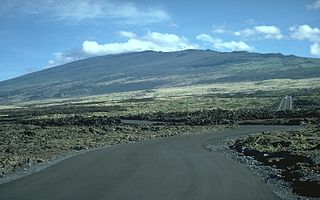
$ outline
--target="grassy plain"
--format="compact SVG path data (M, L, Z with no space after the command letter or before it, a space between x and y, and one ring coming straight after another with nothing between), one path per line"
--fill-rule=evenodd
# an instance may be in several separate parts
M310 79L300 79L296 80L286 79L275 79L262 81L210 84L203 84L191 86L172 87L149 90L127 92L76 98L58 99L25 102L12 105L4 105L0 106L0 114L18 108L33 108L56 107L63 106L70 107L86 108L99 107L103 107L106 109L96 109L90 110L90 115L97 115L120 116L128 114L154 113L161 112L177 112L201 110L208 110L217 108L226 109L263 108L275 110L281 98L286 95L292 95L299 109L299 103L303 102L312 105L318 106L320 98L319 96L320 90L320 78L312 78ZM63 115L63 113L55 113L56 115L50 112L50 117Z

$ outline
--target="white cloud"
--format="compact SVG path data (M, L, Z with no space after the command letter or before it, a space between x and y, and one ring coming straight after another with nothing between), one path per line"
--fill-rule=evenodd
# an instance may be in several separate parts
M103 7L104 8L106 17L116 19L120 19L124 22L128 24L144 24L160 22L165 21L169 21L171 18L169 14L165 11L161 9L157 8L140 8L136 6L137 5L131 3L121 4L117 4L105 3Z
M138 36L135 34L136 33L126 31L120 31L119 34L121 37L130 38L134 38Z
M249 45L244 42L240 41L240 42L231 41L227 42L220 41L222 42L215 43L214 45L216 49L218 49L223 50L223 49L235 51L252 51L253 49L253 48L249 46Z
M314 9L320 9L320 0L316 0L314 1L312 2L314 3L309 4L305 7L308 7L306 8L311 10Z
M252 28L250 28L234 32L234 35L244 37L257 37L254 39L281 39L285 36L283 36L281 31L280 28L279 28L275 26L268 26L262 25L264 26L255 26Z
M244 37L249 37L255 35L256 33L255 29L242 29L244 30L234 32L234 35Z
M200 34L196 36L196 39L199 40L206 42L213 43L217 43L221 41L222 40L217 38L210 36L212 35L204 34Z
M141 7L135 4L131 3L111 3L110 1L98 0L67 0L69 1L61 0L30 0L26 1L14 0L5 0L2 2L2 9L6 9L18 11L21 11L28 14L47 14L52 16L56 20L70 20L79 21L89 19L109 19L123 23L130 24L146 24L167 21L171 19L170 15L164 10L160 8L152 7Z
M320 43L315 43L311 45L310 48L310 53L315 56L320 56Z
M256 23L254 19L248 19L247 18L246 23L252 25L256 24Z
M313 28L308 25L303 25L299 26L294 26L289 29L291 32L291 37L295 39L302 40L308 40L312 42L319 41L320 41L320 29L319 29L315 27Z
M58 3L56 4L54 3L49 11L53 12L54 16L58 19L62 20L69 19L83 20L84 19L96 18L103 17L104 13L103 6L99 3L87 0L82 0L78 1L65 1L65 3Z
M65 53L59 52L57 52L53 54L53 58L50 60L48 62L47 66L44 68L47 68L55 66L60 65L71 62L78 60L79 60L79 58L69 55Z
M202 41L207 42L213 45L213 46L216 50L239 51L252 51L255 49L244 42L240 41L239 42L233 41L228 41L228 42L221 40L223 39L213 37L207 34L200 34L195 38Z
M146 50L161 51L166 52L183 50L188 49L194 49L198 48L198 45L190 43L185 37L167 33L149 32L145 35L141 37L132 32L120 31L119 36L127 38L127 41L123 42L100 44L95 41L83 41L81 49L75 49L64 53L60 52L54 53L52 59L48 63L46 67L50 67L60 65L78 60L89 57L102 55L123 53L128 52L137 52Z
M47 68L60 65L67 63L90 57L90 56L81 49L71 49L71 50L64 52L57 52L52 54L52 58L50 59L45 67L46 68Z
M231 31L227 30L225 24L217 26L213 26L212 31L212 33L215 33L222 34L230 32Z
M178 28L180 26L177 24L172 22L168 25L172 28Z
M119 53L130 52L134 52L148 50L161 51L166 52L183 50L188 49L193 49L198 48L198 46L190 43L186 38L173 34L154 32L148 32L147 34L141 37L135 36L135 38L128 37L128 41L121 43L114 43L100 44L95 41L84 41L82 47L83 51L88 54L93 55L115 54ZM130 36L134 34L129 34Z
M299 26L294 26L289 29L291 32L291 36L293 39L302 40L306 40L312 43L310 47L310 54L314 56L320 56L320 29L315 27L311 27L308 25L301 25Z
M262 34L263 34L266 39L282 39L283 37L283 36L280 29L278 27L274 26L256 26L254 27L257 33Z

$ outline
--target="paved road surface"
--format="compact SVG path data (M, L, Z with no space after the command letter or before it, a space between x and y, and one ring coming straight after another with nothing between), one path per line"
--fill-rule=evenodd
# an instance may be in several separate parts
M233 199L242 200L278 199L271 189L257 178L245 167L216 153L207 151L201 146L210 139L224 139L235 135L244 134L261 130L281 130L289 127L263 126L244 126L236 130L221 131L215 134L184 136L168 138L126 145L121 145L94 151L65 160L40 172L11 182L0 186L0 200L13 200L17 199L26 200L100 200L104 199L109 200L155 200L159 199L178 200L204 200L208 199L213 200Z
M292 110L293 101L291 96L286 96L283 98L282 99L278 108L277 111L279 111Z

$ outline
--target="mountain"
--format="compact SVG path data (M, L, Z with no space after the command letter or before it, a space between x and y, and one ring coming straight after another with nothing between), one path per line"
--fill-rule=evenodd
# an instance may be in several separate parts
M34 100L52 98L73 97L118 92L153 89L163 87L224 82L251 81L285 78L295 79L316 77L320 77L320 59L298 57L291 55L287 56L280 54L267 54L251 53L243 51L229 52L218 52L210 50L185 50L174 52L162 52L148 51L101 56L78 61L32 73L9 80L0 82L0 102L8 102Z

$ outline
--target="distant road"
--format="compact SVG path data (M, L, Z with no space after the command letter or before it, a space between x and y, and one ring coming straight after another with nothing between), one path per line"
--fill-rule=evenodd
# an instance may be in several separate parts
M286 96L283 98L282 99L278 108L277 111L279 111L292 110L293 100L292 101L292 96Z
M215 200L228 200L232 199L239 200L266 200L279 199L268 186L263 183L244 166L217 153L205 150L202 145L210 139L223 140L238 135L244 135L259 131L292 129L288 127L270 126L243 126L238 129L221 131L214 134L183 136L161 139L131 144L121 145L94 151L67 159L38 173L11 182L0 186L0 200L102 200L106 199L115 200L161 200L165 199L172 200Z

